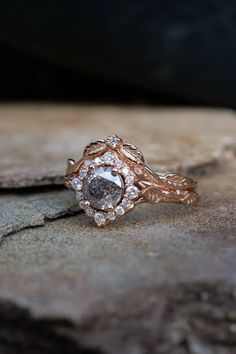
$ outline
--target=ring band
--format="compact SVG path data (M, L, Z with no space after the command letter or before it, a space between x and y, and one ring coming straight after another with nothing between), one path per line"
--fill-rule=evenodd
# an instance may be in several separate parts
M142 152L133 144L123 142L123 140L115 135L111 135L107 139L94 141L85 147L82 158L77 162L71 159L67 159L67 167L65 179L65 186L70 189L76 191L76 197L81 208L84 209L87 215L93 218L98 226L103 226L113 221L117 218L132 210L137 204L145 202L156 204L162 202L182 203L188 205L198 204L199 196L196 191L197 183L191 179L177 174L170 173L165 175L152 171L145 163Z

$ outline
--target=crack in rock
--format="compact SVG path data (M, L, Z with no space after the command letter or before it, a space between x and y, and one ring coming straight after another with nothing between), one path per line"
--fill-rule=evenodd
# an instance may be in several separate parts
M13 194L8 194L1 196L0 211L1 218L0 219L0 240L4 236L24 229L28 227L35 227L44 225L46 221L52 220L67 216L74 215L80 211L76 204L73 192L65 190L58 191L37 193Z
M58 105L22 106L2 105L0 109L0 121L1 125L0 138L0 189L15 189L24 187L62 185L66 159L69 157L77 159L81 156L85 145L94 140L105 137L112 133L117 133L127 141L134 143L143 151L145 158L149 165L161 171L175 171L179 170L196 175L209 173L217 170L227 162L235 158L236 142L236 126L235 113L229 110L197 109L178 108L168 109L141 107L102 106L98 107L88 106L68 106Z

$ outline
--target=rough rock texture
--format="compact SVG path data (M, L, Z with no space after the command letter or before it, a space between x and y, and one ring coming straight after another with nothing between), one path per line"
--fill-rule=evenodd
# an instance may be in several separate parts
M0 140L1 144L0 155L0 188L6 188L49 185L53 184L62 185L65 171L65 164L68 157L79 159L85 146L92 140L105 137L110 134L118 134L127 141L133 142L142 150L147 162L159 170L182 170L195 175L204 173L216 169L226 161L235 157L236 145L235 139L236 133L235 116L232 111L209 110L197 109L178 109L132 108L107 107L99 106L90 107L86 106L14 106L1 106L0 115Z
M69 107L67 117L86 110L87 120L78 118L82 140L90 141L86 134L97 137L100 128L110 133L109 120L104 112L116 112L116 120L121 111L124 116L118 123L118 132L124 131L128 141L127 127L133 127L130 131L131 140L142 148L149 161L164 168L189 170L199 180L200 204L196 207L187 207L179 205L141 205L114 224L102 229L97 229L92 220L78 210L70 193L54 186L50 191L31 185L36 182L33 175L30 188L19 189L20 180L16 173L12 189L2 189L0 221L0 352L4 354L64 353L153 354L233 354L236 350L236 182L235 135L236 123L231 112L189 111L147 109L146 121L142 122L146 110L106 108L92 109ZM29 112L28 123L24 137L25 144L19 145L18 136L9 143L6 139L0 140L2 152L2 143L18 155L9 155L15 170L20 169L25 161L33 166L40 155L37 168L51 155L44 153L51 142L63 140L63 131L67 137L69 130L62 117L51 139L49 122L41 154L39 148L32 147L29 154L30 141L44 138L39 134L40 124L45 125L44 116L58 109L37 108L40 119L31 121ZM18 128L23 142L23 130L15 117L2 124L3 128L14 135ZM57 153L51 154L52 167L58 169L60 153L63 161L66 148L56 147ZM103 112L105 116L95 132L88 126ZM68 143L68 149L73 158L76 145L72 138L72 147ZM155 143L165 160L157 161ZM5 165L2 171L3 181L11 170ZM11 118L10 108L3 107L1 113ZM16 108L12 108L12 116L16 114ZM60 113L66 116L66 107ZM189 115L197 118L188 120ZM170 142L165 139L171 137Z
M39 226L44 225L46 220L52 220L66 215L68 216L78 212L79 208L72 191L64 191L33 193L21 192L17 194L8 194L6 193L1 196L0 211L1 218L0 219L0 241L2 236L15 232L30 226Z

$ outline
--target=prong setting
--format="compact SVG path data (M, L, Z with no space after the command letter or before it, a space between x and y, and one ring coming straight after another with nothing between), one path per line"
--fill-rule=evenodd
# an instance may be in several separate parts
M84 210L89 217L93 217L98 227L101 227L115 220L129 211L134 207L133 199L139 196L137 192L138 188L134 186L135 180L135 175L127 164L119 158L119 156L112 150L108 150L100 156L96 156L92 159L85 159L82 163L76 175L71 180L71 188L76 191L76 198L79 202L79 206ZM97 194L101 193L106 194L106 191L101 191L102 183L99 179L104 179L104 184L112 194L109 199L109 193L106 199L109 200L98 206L94 202L88 198L89 193L87 193L88 188L93 188L93 182L96 188L95 179L96 177L98 180L98 190Z

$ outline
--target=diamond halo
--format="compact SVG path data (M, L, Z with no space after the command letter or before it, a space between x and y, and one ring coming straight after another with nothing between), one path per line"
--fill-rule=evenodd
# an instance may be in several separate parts
M121 160L119 158L117 154L111 150L108 150L102 155L93 159L87 160L85 159L81 165L77 175L72 177L70 183L72 189L76 191L76 198L78 201L80 206L86 213L89 217L93 217L98 227L99 226L103 226L129 211L134 207L134 199L138 197L139 193L138 188L134 185L135 181L135 175L131 169Z

